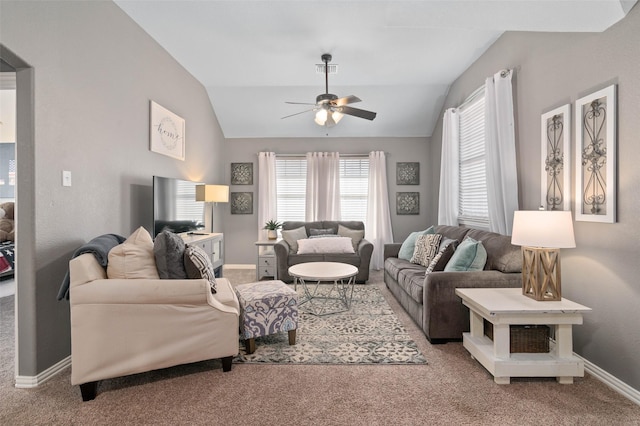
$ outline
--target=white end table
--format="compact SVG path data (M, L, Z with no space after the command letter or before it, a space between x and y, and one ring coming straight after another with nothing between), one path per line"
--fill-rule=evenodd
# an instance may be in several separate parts
M470 333L463 333L463 345L494 377L494 381L499 384L510 384L510 377L556 377L558 382L564 384L573 384L573 377L584 377L584 364L582 360L573 355L572 342L572 325L583 323L583 313L590 312L589 308L564 298L560 301L537 301L523 295L521 288L459 288L454 291L470 310ZM510 353L510 325L524 325L544 324L555 326L555 346L550 345L550 353ZM493 324L493 341L484 335L483 318Z
M290 275L294 277L294 285L297 289L298 280L302 285L306 298L298 303L299 306L308 303L309 307L305 307L305 311L318 316L332 314L346 311L350 309L352 299L355 280L358 270L355 266L337 262L309 262L291 266L288 271ZM333 285L328 293L324 294L318 294L318 290L322 282L332 282ZM327 303L332 300L338 300L343 307L343 309L328 310ZM332 296L335 290L336 296ZM313 287L312 282L316 282Z
M257 248L256 275L256 281L260 281L264 277L273 277L273 280L277 280L277 261L274 249L274 245L282 239L272 239L270 240L259 240L254 243Z

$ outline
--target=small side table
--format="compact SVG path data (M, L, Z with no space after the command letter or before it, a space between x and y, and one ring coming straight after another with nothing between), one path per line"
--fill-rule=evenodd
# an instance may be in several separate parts
M583 323L583 313L590 312L589 308L564 298L560 301L537 301L522 295L522 290L518 288L459 288L454 291L470 310L470 333L463 333L463 345L494 377L496 384L510 384L510 377L556 377L560 384L573 384L573 377L584 377L584 362L573 355L572 343L572 325ZM524 325L544 324L555 326L555 346L547 353L510 353L510 325ZM493 341L484 335L483 318L493 324Z
M282 239L275 239L273 240L259 240L254 243L257 248L256 275L256 280L259 281L264 277L272 277L273 280L277 280L277 275L276 258L274 249L274 245Z

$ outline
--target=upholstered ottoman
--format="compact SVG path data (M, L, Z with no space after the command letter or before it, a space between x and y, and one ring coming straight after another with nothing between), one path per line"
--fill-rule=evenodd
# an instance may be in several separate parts
M298 296L296 292L280 280L272 280L239 285L235 287L241 309L240 318L240 327L241 335L245 342L246 353L251 355L255 350L255 338L287 331L290 345L295 345L296 331L298 324Z

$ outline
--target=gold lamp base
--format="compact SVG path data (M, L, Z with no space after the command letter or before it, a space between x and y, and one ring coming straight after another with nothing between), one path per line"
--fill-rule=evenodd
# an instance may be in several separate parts
M560 249L529 247L522 246L523 264L522 274L523 284L522 290L524 295L538 301L558 301L562 300L561 291Z

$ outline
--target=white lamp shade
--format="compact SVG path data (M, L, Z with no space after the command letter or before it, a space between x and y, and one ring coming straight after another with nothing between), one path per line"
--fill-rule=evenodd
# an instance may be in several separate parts
M229 202L229 187L226 185L210 185L196 185L196 201L213 202Z
M514 215L512 235L512 244L521 246L551 248L571 248L576 247L573 226L572 216L570 211L515 211Z

